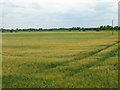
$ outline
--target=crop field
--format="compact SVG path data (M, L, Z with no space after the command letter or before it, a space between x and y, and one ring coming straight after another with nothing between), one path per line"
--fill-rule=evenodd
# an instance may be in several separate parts
M118 37L118 33L119 32L115 31L114 35L111 35L111 31L102 31L98 32L94 31L87 31L85 32L17 32L9 33L11 32L6 32L1 35L3 35L2 39L3 39L2 45L3 45L2 61L3 77L3 88L118 88L118 49L119 51L118 44L119 44Z

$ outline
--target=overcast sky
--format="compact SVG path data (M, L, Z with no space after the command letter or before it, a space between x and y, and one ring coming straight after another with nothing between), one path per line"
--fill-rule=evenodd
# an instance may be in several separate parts
M102 25L111 25L111 22L113 18L114 20L114 24L117 25L118 21L118 1L120 0L1 0L0 2L0 6L2 6L0 12L0 20L2 20L2 22L0 22L0 27L7 28L46 28L65 27L96 27Z

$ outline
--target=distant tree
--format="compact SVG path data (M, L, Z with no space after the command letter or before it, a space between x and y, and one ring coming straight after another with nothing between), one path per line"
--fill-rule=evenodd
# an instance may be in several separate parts
M96 31L100 31L100 28L96 28Z
M2 27L0 30L0 32L4 32L5 31Z
M100 26L100 30L104 30L104 26Z
M17 31L20 29L16 28L15 32L19 32Z
M118 31L116 30L120 30L118 26L116 26L115 25L114 30Z
M112 26L108 25L103 27L106 29L104 30L112 30L114 28Z
M40 31L42 31L42 28L37 29Z
M80 32L82 30L80 29L82 28L78 27L75 29L78 30Z
M14 30L15 29L11 29L10 32L13 32Z
M80 30L85 31L86 31L84 27Z

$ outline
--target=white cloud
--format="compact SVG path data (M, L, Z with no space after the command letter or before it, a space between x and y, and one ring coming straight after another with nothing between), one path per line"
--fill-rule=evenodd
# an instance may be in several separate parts
M7 27L12 28L21 27L25 28L34 26L35 27L53 27L55 26L62 27L65 22L65 25L70 26L71 24L75 25L79 22L81 22L81 19L83 19L80 17L84 17L83 24L84 22L85 24L84 20L86 20L86 18L89 19L93 18L93 19L98 17L98 21L99 19L99 14L103 16L103 17L100 18L103 20L107 20L104 18L108 15L110 15L106 18L110 18L108 19L118 16L116 15L117 11L117 4L118 0L3 0L5 1L0 1L0 6L2 3L3 7L3 17L2 15L3 21L3 26L7 28ZM107 6L106 12L104 9L105 5L109 5L107 4L111 4L108 8ZM99 10L97 9L100 5L104 5L102 9ZM80 21L79 21L76 23L73 24L72 22L74 22L78 19L80 19ZM72 19L67 19L67 17L69 17ZM66 21L72 21L70 22L72 23L68 22ZM106 23L106 21L105 21L102 23ZM104 13L102 12L103 10L104 12ZM72 14L74 15L73 17ZM108 14L113 14L111 15ZM74 14L72 13L76 13ZM116 17L115 19L117 19Z

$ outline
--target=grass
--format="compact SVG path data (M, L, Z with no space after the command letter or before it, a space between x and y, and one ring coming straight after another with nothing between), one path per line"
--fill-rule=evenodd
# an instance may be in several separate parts
M91 32L27 32L7 33L3 33L3 54L2 52L3 58L3 88L118 88L118 50L119 52L118 43L118 32L115 32L115 35L112 36L110 31L105 31L97 32L93 31Z

